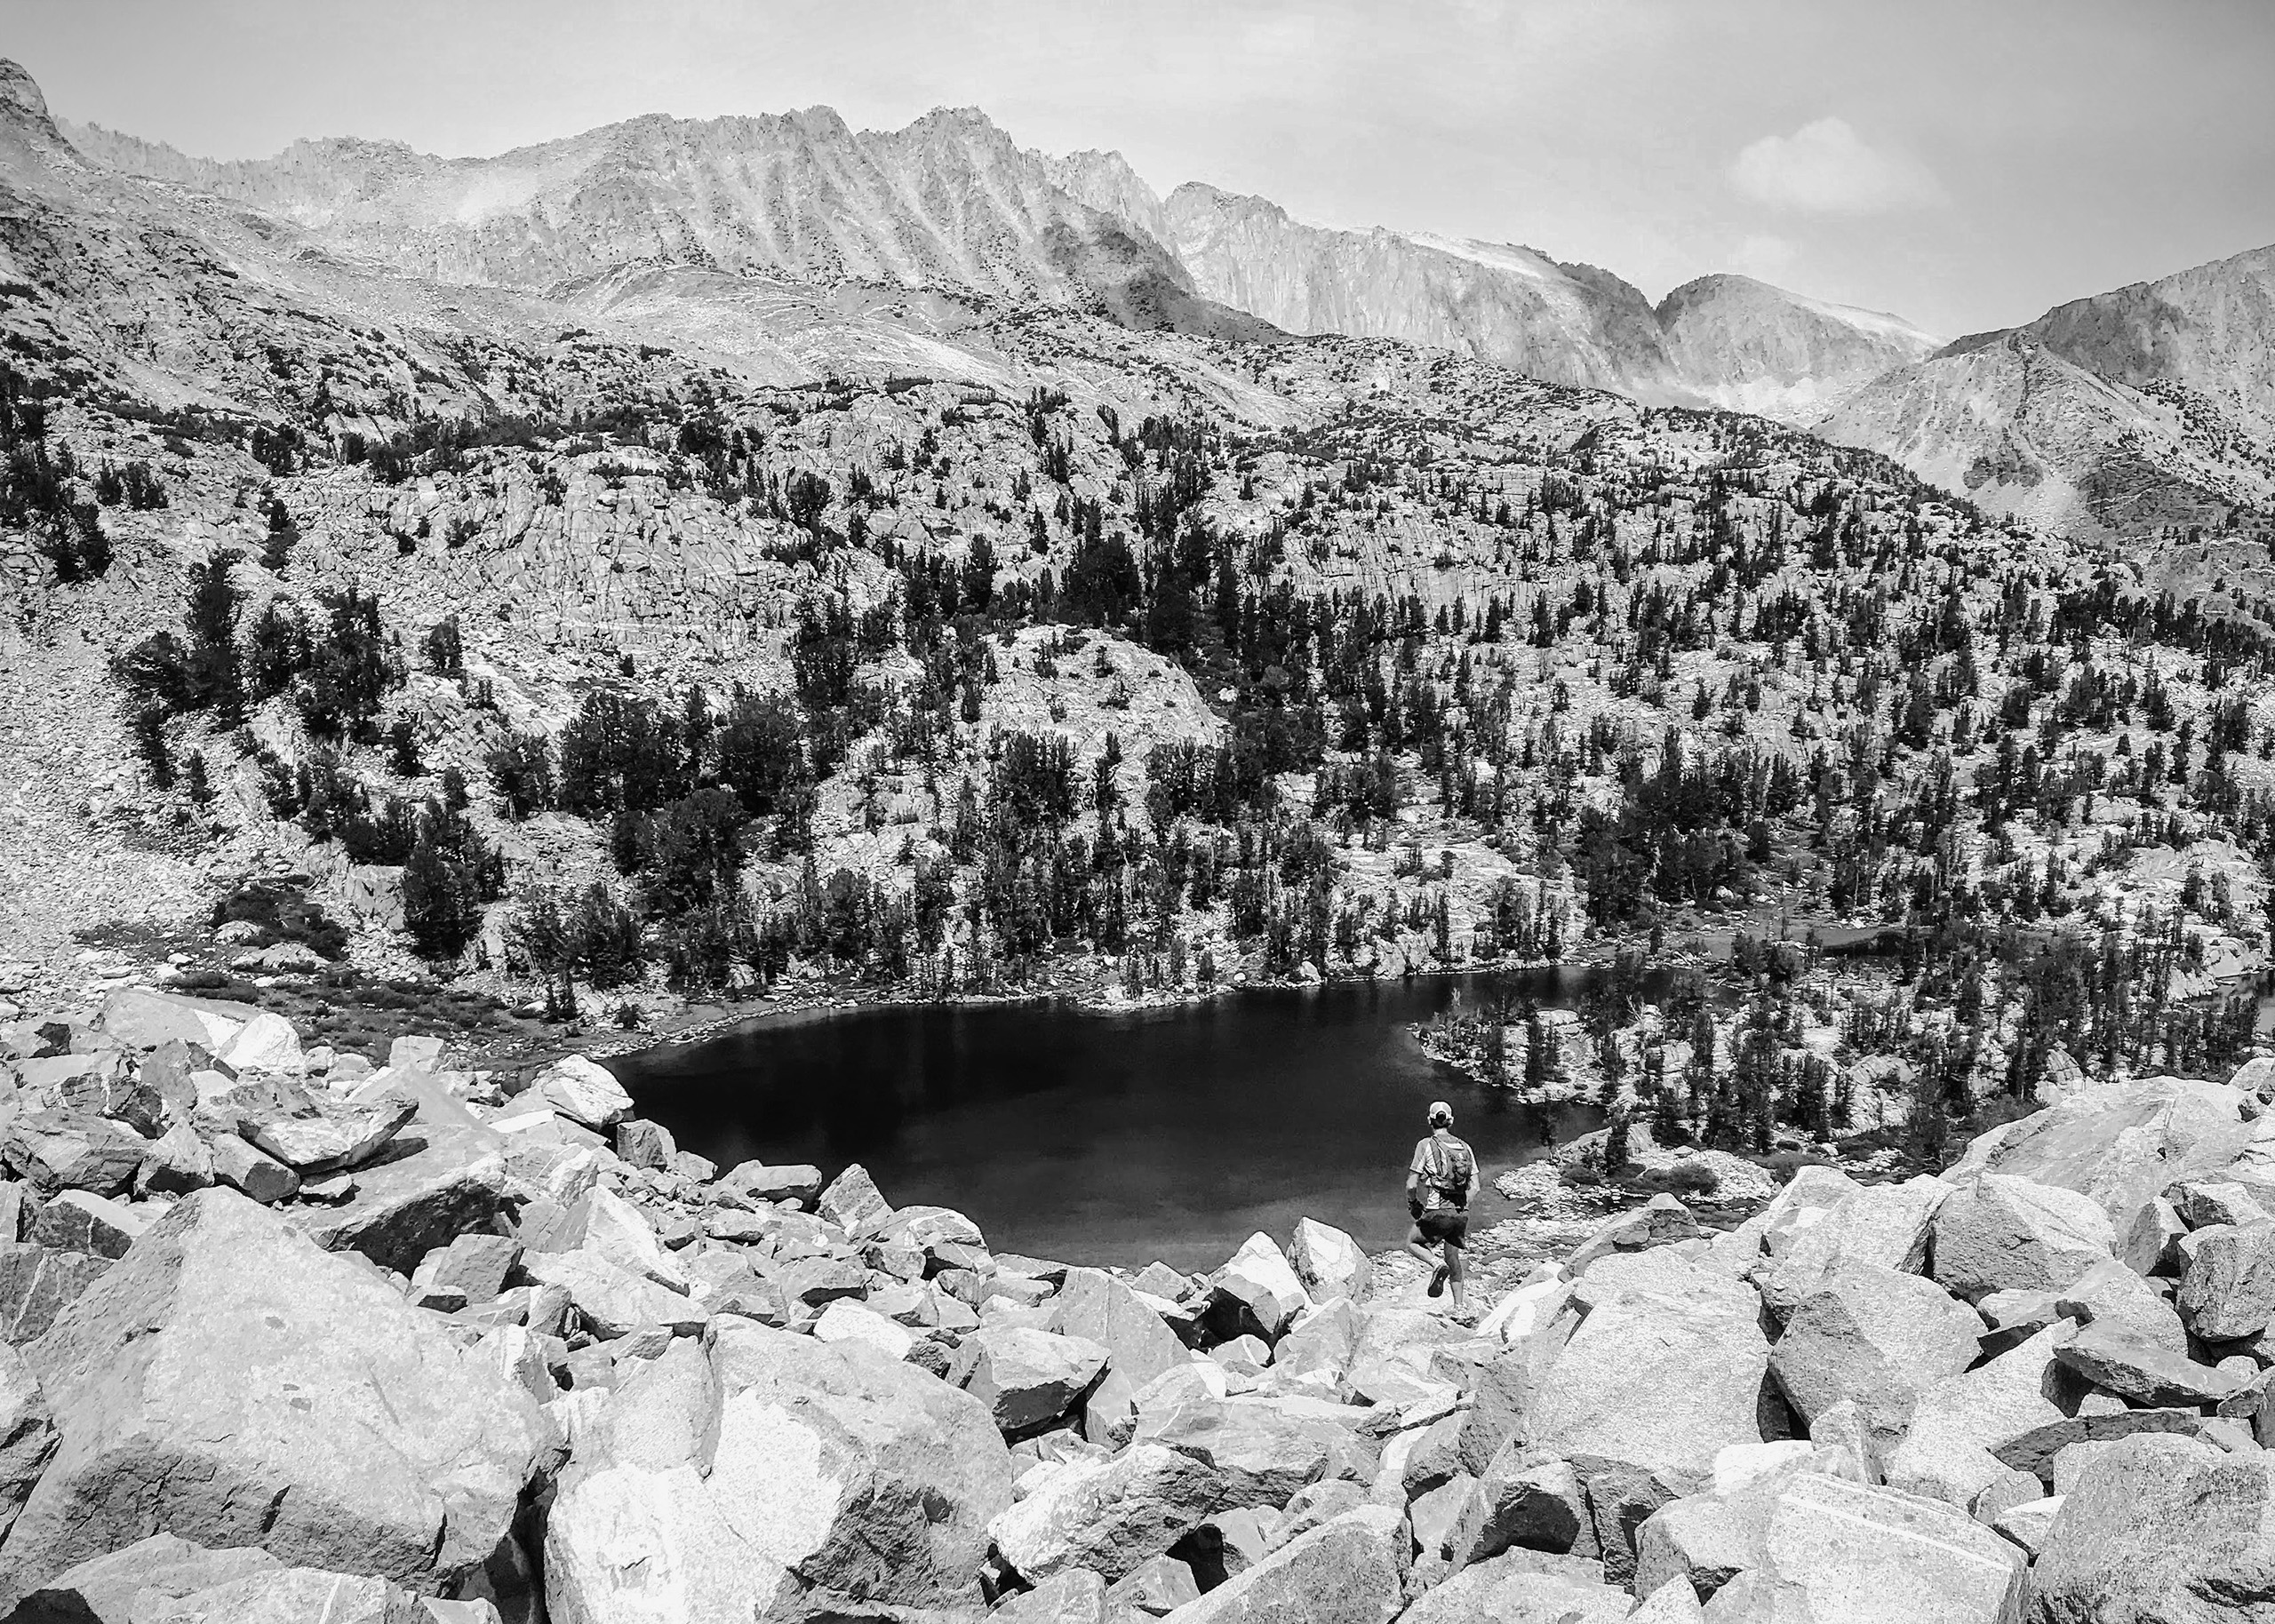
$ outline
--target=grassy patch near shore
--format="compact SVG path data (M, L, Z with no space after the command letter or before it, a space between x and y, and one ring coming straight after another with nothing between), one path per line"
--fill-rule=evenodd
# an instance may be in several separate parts
M503 1041L524 1039L541 1028L533 1022L516 1017L493 998L472 990L403 978L378 981L342 967L309 981L279 981L267 988L218 970L190 972L169 990L255 1005L292 1021L306 1045L327 1044L383 1063L394 1039L403 1036L442 1036L453 1044L478 1049Z

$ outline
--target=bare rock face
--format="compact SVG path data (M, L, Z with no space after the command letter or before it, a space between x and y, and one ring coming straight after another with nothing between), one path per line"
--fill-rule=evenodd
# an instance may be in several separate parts
M818 1195L817 1208L821 1216L855 1238L865 1236L889 1219L891 1209L866 1170L858 1163L850 1166Z
M1529 247L1374 230L1337 230L1305 225L1267 199L1231 194L1190 182L1169 194L1164 209L1174 247L1201 293L1295 332L1394 338L1471 354L1551 381L1664 394L1675 382L1656 317L1640 293L1616 277L1589 266L1561 264Z
M1984 1365L1939 1381L1920 1396L1904 1438L1884 1461L1888 1485L1970 1509L1977 1495L2014 1475L1994 1453L2038 1430L2067 1420L2071 1413L2058 1400L2063 1375L2055 1362L2055 1350L2076 1333L2076 1322L2063 1319Z
M1897 316L1815 300L1744 276L1726 274L1701 277L1673 289L1656 308L1672 360L1687 380L1722 407L1798 422L1808 422L1883 371L1922 359L1940 342Z
M858 1346L829 1345L740 1321L724 1321L710 1350L682 1341L644 1367L607 1402L563 1475L547 1529L547 1606L556 1624L627 1624L663 1618L805 1620L898 1610L978 1611L988 1524L1011 1505L1011 1458L983 1406L926 1373Z
M717 1181L718 1187L757 1200L812 1202L823 1186L819 1170L810 1165L775 1166L748 1160L730 1170Z
M1145 1305L1129 1286L1099 1270L1071 1268L1053 1299L1050 1330L1091 1341L1108 1349L1112 1369L1138 1388L1163 1372L1187 1362L1188 1351L1159 1315Z
M408 1275L429 1252L467 1232L485 1227L505 1210L508 1195L507 1160L486 1129L422 1130L416 1151L356 1170L354 1195L341 1206L297 1209L293 1220L326 1250L357 1251L382 1267Z
M1357 1301L1364 1296L1371 1278L1371 1264L1363 1249L1347 1232L1305 1217L1297 1222L1288 1255L1305 1290L1314 1302L1322 1303L1339 1297Z
M147 1155L147 1141L110 1119L83 1111L53 1109L23 1116L10 1124L0 1143L0 1156L11 1170L44 1192L81 1189L108 1197L127 1188Z
M1979 1354L1982 1322L1976 1313L1923 1278L1866 1263L1842 1263L1798 1305L1770 1356L1770 1366L1788 1400L1804 1419L1812 1421L1842 1402L1856 1402L1875 1435L1890 1445L1901 1436L1921 1394L1935 1382L1965 1371Z
M1028 1325L985 1326L970 1337L981 1353L969 1390L989 1405L997 1424L1007 1437L1019 1437L1048 1426L1066 1414L1105 1372L1108 1349L1082 1337L1058 1334Z
M276 1567L186 1594L154 1608L139 1608L132 1618L153 1624L298 1624L317 1618L328 1624L426 1624L438 1616L415 1596L386 1580L364 1575L342 1574L302 1567Z
M0 1551L0 1587L12 1598L79 1562L164 1531L213 1547L259 1545L288 1562L432 1588L483 1564L505 1537L523 1487L552 1445L552 1430L531 1400L360 1261L329 1256L257 1204L218 1188L187 1197L26 1351L54 1413L60 1445Z
M62 1311L111 1267L110 1261L92 1254L9 1241L0 1241L0 1341L20 1346L42 1336Z
M2077 1089L2046 1109L1979 1135L1945 1176L1956 1183L1981 1172L2006 1174L2087 1195L2102 1206L2117 1235L2125 1235L2166 1187L2186 1177L2210 1174L2228 1167L2251 1140L2251 1126L2242 1119L2239 1093L2200 1080L2165 1077Z
M531 1093L560 1114L595 1132L604 1132L632 1114L633 1102L616 1078L603 1066L581 1055L569 1055L555 1063L533 1084Z
M1269 1236L1259 1232L1249 1237L1211 1280L1210 1322L1222 1340L1249 1333L1268 1343L1276 1341L1310 1301L1293 1265Z
M1108 1595L1108 1586L1099 1575L1086 1569L1068 1569L1029 1590L1006 1596L988 1616L993 1624L1137 1624L1145 1615Z
M1915 1275L1924 1269L1932 1221L1952 1191L1949 1184L1924 1175L1896 1185L1854 1187L1842 1195L1827 1181L1827 1205L1791 1212L1790 1225L1777 1231L1772 1255L1752 1273L1766 1304L1780 1315L1789 1314L1840 1264L1856 1262Z
M611 1341L653 1325L674 1334L698 1335L712 1320L711 1311L691 1295L673 1290L591 1249L582 1247L562 1253L531 1252L523 1259L522 1269L538 1284L563 1291L583 1324L597 1339Z
M2164 1620L2250 1617L2275 1604L2275 1550L2269 1536L2270 1473L2264 1454L2231 1455L2190 1438L2144 1435L2111 1444L2100 1450L2063 1497L2030 1576L2025 1617L2035 1624L2163 1624Z
M2275 1222L2263 1220L2244 1226L2223 1225L2196 1232L2196 1246L2182 1280L2175 1303L2182 1318L2197 1335L2214 1341L2248 1336L2264 1329L2275 1316Z
M1605 1582L1600 1563L1521 1550L1512 1551L1465 1568L1430 1589L1401 1617L1414 1624L1466 1624L1474 1620L1554 1620L1559 1624L1614 1624L1629 1617L1633 1600L1625 1590Z
M1346 1512L1293 1540L1253 1566L1175 1612L1179 1624L1268 1624L1299 1619L1309 1624L1388 1624L1403 1608L1410 1540L1403 1514L1386 1507L1367 1506Z
M1624 1253L1645 1250L1697 1235L1699 1227L1690 1212L1677 1197L1662 1192L1637 1209L1616 1214L1601 1224L1573 1253L1565 1265L1571 1275L1581 1275L1598 1259Z
M1449 1541L1449 1553L1458 1566L1487 1560L1513 1547L1590 1556L1595 1549L1595 1540L1582 1486L1569 1462L1529 1448L1511 1439L1493 1457L1477 1483L1477 1492L1462 1505Z
M2114 1237L2106 1214L2089 1198L2072 1190L2007 1174L1987 1174L1959 1188L1936 1210L1934 1230L1934 1263L1936 1283L1969 1302L2000 1290L2054 1290L2067 1285L2112 1255Z
M417 1113L417 1104L411 1100L384 1097L370 1104L333 1106L301 1115L269 1114L241 1122L239 1132L258 1148L307 1179L361 1166L377 1155Z
M1338 1478L1363 1479L1371 1474L1374 1455L1366 1444L1340 1421L1291 1401L1250 1398L1217 1399L1196 1396L1163 1412L1150 1413L1141 1405L1135 1443L1159 1443L1203 1461L1224 1477L1228 1504L1281 1508L1299 1491L1314 1483Z
M119 1549L88 1559L51 1580L25 1598L17 1615L30 1624L133 1623L138 1607L162 1606L259 1574L274 1572L284 1565L258 1546L211 1549L169 1533L157 1533Z
M2145 1405L2199 1405L2215 1404L2234 1397L2247 1383L2240 1373L2206 1365L2097 1322L2085 1326L2072 1341L2054 1350L2055 1358L2105 1390Z
M1633 1530L1661 1504L1703 1485L1723 1447L1760 1441L1759 1401L1770 1356L1753 1290L1701 1269L1682 1291L1620 1289L1592 1307L1557 1357L1525 1422L1525 1436L1535 1447L1571 1461L1587 1493L1597 1537L1615 1578L1632 1572Z
M1023 1500L996 1517L989 1529L1000 1551L1021 1576L1035 1582L1071 1569L1092 1570L1112 1584L1165 1552L1219 1508L1224 1485L1216 1470L1193 1457L1155 1445L1140 1445L1109 1460L1067 1461Z
M1808 1471L1788 1480L1768 1505L1753 1559L1716 1592L1714 1617L1840 1620L1856 1624L2005 1624L2014 1618L2027 1560L2020 1549L1952 1506L1910 1494Z
M57 1437L52 1414L37 1380L17 1349L0 1346L0 1540L4 1538L36 1485L55 1447Z

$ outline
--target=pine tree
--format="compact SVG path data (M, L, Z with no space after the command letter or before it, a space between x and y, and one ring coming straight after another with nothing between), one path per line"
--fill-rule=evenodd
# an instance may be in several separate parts
M1613 1111L1608 1122L1602 1151L1602 1165L1606 1174L1615 1175L1630 1162L1630 1125L1628 1112L1623 1108Z

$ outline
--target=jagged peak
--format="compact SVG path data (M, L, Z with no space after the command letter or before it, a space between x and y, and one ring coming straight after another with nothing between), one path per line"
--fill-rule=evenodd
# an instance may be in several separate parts
M52 118L42 90L28 71L12 60L0 58L0 126L42 142L63 145L63 139Z
M954 107L936 107L897 131L867 132L899 138L940 136L1007 148L1015 147L1009 134L979 107L969 106Z
M1270 198L1260 195L1233 193L1202 181L1188 180L1174 188L1164 202L1173 209L1180 198L1193 199L1220 209L1236 208L1271 215L1283 220L1299 224L1285 207Z

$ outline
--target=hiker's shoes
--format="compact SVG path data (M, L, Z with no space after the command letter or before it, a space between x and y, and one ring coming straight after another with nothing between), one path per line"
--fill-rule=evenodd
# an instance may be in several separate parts
M1441 1265L1434 1270L1427 1288L1427 1295L1433 1299L1442 1295L1450 1272L1446 1266Z

